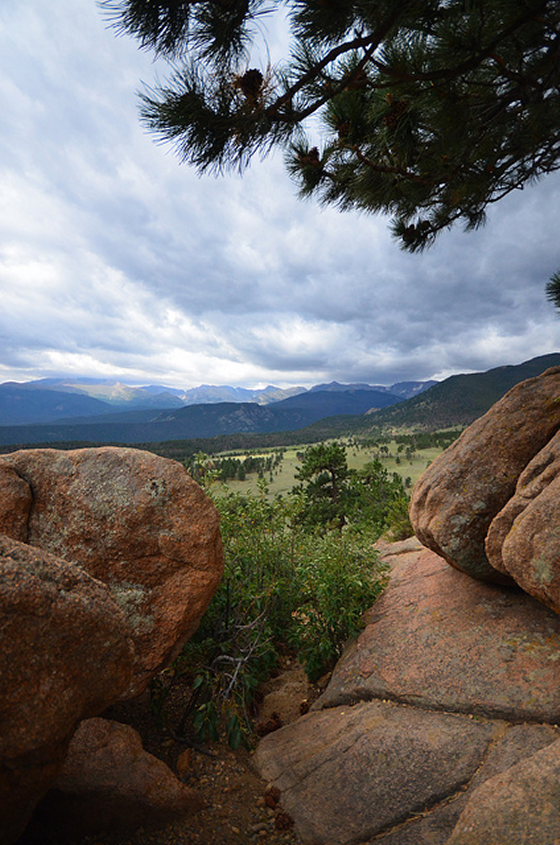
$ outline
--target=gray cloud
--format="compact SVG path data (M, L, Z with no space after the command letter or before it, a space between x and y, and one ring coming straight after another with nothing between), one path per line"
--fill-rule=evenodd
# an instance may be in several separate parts
M247 174L200 178L144 132L138 123L135 95L142 79L150 82L161 71L133 42L109 32L91 0L62 0L47 9L41 0L7 1L0 44L5 65L0 90L5 106L0 151L2 177L0 283L2 297L0 378L26 378L67 372L189 385L204 382L267 383L309 383L332 379L386 383L405 378L426 378L521 361L557 349L560 323L544 296L545 281L560 265L557 232L560 180L558 175L505 200L490 211L488 226L474 233L446 232L431 251L413 256L402 253L391 239L384 219L323 209L297 198L279 156L254 164Z

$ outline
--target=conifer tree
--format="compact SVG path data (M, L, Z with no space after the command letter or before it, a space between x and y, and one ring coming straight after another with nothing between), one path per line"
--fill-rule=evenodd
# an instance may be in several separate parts
M142 94L142 119L161 139L173 142L181 158L203 171L246 166L251 158L278 146L285 151L288 168L303 194L340 208L391 213L393 232L407 250L419 250L431 243L440 231L460 220L469 230L482 224L488 205L559 167L560 141L560 0L289 0L102 0L102 5L117 28L138 38L142 46L169 60L174 69L167 83ZM258 66L251 54L262 18L269 10L286 12L292 27L291 53L280 66ZM308 137L310 117L320 121L322 144Z
M305 483L294 488L294 491L303 494L304 506L299 516L300 521L306 524L317 525L331 523L339 528L343 527L348 507L348 485L349 471L347 463L346 450L343 445L337 442L322 442L306 448L302 458L301 465L295 473L295 479Z

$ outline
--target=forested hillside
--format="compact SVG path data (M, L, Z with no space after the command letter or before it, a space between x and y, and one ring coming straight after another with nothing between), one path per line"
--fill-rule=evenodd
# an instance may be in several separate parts
M482 373L455 375L435 385L423 393L393 407L381 410L370 416L369 426L389 426L396 427L419 426L434 430L451 426L469 424L483 414L512 387L523 380L539 375L550 367L560 366L560 354L554 353L535 358L518 365L498 367Z

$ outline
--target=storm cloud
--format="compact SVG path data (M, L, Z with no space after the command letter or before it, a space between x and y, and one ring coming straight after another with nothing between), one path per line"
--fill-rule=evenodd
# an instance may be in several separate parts
M404 379L425 379L517 362L558 349L560 321L543 294L546 281L560 266L558 227L560 175L553 176L502 201L490 210L487 226L470 234L457 229L444 233L433 248L420 255L405 255L389 235L387 219L326 209L298 199L279 155L255 162L245 174L200 177L142 129L138 119L136 95L143 81L149 84L166 73L129 39L115 37L92 0L4 0L2 10L0 95L2 99L0 239L0 381L66 374L115 377L132 383L161 382L186 387L201 383L308 384L330 380L388 383Z

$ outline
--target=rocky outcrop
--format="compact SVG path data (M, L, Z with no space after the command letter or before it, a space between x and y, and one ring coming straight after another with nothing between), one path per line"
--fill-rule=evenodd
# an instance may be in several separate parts
M514 494L490 525L486 540L487 557L495 568L510 575L527 592L560 613L560 529L558 518L560 507L560 433L557 433L526 467L519 477Z
M63 762L68 744L79 721L101 711L122 695L129 686L134 656L129 627L125 615L115 603L108 587L93 578L79 568L47 552L0 535L0 794L1 820L0 843L13 842L23 829L35 805L54 779Z
M335 668L329 686L314 707L330 707L364 700L389 698L400 702L435 709L504 719L560 722L560 619L518 589L500 587L474 580L452 568L432 552L423 550L399 557L393 566L390 587L367 614L367 627L360 637L349 647Z
M474 774L481 762L489 744L497 736L498 726L492 723L478 723L452 715L399 706L389 702L371 701L307 714L293 725L275 732L262 741L257 752L257 763L264 777L280 790L282 806L295 819L297 831L304 843L355 843L394 826L457 792Z
M305 845L542 845L560 841L560 532L558 517L560 488L560 367L516 386L433 464L415 487L410 514L418 539L432 551L417 549L409 542L382 550L393 571L390 587L367 615L367 629L346 650L325 691L306 717L265 737L257 749L256 760L262 774L279 792Z
M297 831L307 845L444 845L484 784L559 742L560 618L520 590L478 582L451 568L435 554L404 545L384 552L393 569L391 584L368 615L365 631L344 653L325 692L305 717L265 737L259 744L255 758L262 775L281 791L282 805L294 819ZM538 803L534 811L535 843L553 842L553 823L543 808L547 826L539 828ZM500 845L511 844L505 826ZM452 845L470 845L459 835ZM476 843L494 842L481 836Z
M473 791L446 845L538 845L560 842L560 739L535 754L487 780Z
M16 471L13 467L3 464L0 459L0 533L22 542L26 542L28 534L27 526L32 505L33 498L32 491L29 485Z
M74 451L32 450L0 456L0 554L0 805L2 812L0 843L12 843L22 831L36 803L56 778L79 721L98 714L118 700L132 697L144 690L151 677L178 652L197 627L222 574L223 560L217 513L213 505L180 464L138 450L107 447ZM193 809L197 801L163 764L145 754L131 730L94 720L81 731L63 776L79 786L72 801L83 808L81 819L123 814L129 819L161 816Z
M429 467L416 486L411 503L411 519L416 533L423 544L443 557L453 566L479 579L501 583L511 583L508 566L496 569L486 555L485 540L492 522L514 494L519 476L532 459L546 446L560 426L560 368L555 367L514 387L482 417L473 423L454 444Z
M94 577L107 584L115 601L123 610L132 629L137 659L127 697L141 693L154 673L175 656L197 627L222 575L223 564L218 515L211 501L178 463L136 449L105 447L70 451L39 449L22 451L0 456L0 527L5 533L73 562Z
M164 763L144 750L139 735L130 726L100 718L93 718L82 721L71 741L65 761L46 804L42 808L41 823L60 833L73 838L102 831L126 831L136 827L164 823L178 816L200 809L202 802L200 794L184 785Z

